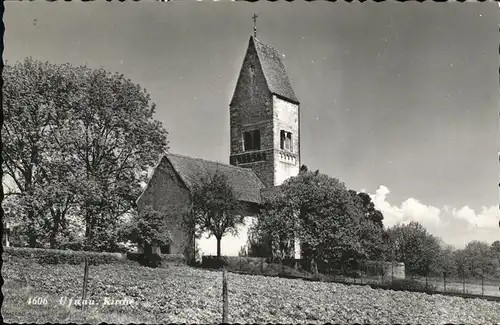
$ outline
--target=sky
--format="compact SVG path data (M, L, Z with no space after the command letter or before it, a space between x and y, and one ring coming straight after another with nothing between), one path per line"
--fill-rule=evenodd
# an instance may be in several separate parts
M59 63L86 64L91 67L122 73L148 90L157 106L156 119L161 121L168 132L171 152L223 162L229 162L229 105L253 26L252 15L257 12L257 38L283 52L285 65L301 108L301 161L312 169L340 179L350 188L369 193L389 226L414 220L420 222L432 233L450 244L460 247L472 240L500 241L499 215L498 112L499 94L498 25L500 10L495 3L385 3L307 2L280 3L263 1L255 3L174 1L167 3L145 1L133 3L27 2L5 2L4 60L12 63L27 57Z

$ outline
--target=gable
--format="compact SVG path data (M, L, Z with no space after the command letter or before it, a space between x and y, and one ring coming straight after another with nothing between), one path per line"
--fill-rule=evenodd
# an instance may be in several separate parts
M190 195L189 190L176 172L173 167L165 156L163 156L153 170L145 188L142 193L136 201L139 208L150 204L155 209L160 210L163 208L168 206L170 211L178 210L182 210L186 208L186 204L190 199Z

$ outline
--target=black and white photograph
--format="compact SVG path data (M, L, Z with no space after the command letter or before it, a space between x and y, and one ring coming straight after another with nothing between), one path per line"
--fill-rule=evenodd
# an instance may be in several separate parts
M11 1L4 1L2 120L2 318L5 323L150 324L183 323L197 324L268 323L317 324L332 323L395 324L500 324L500 44L500 4L494 1L400 2L185 0L157 1Z

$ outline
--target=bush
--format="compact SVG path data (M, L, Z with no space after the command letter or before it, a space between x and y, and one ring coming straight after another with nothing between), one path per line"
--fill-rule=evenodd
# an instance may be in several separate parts
M389 285L391 289L405 291L419 291L423 292L428 291L434 291L438 288L435 285L431 284L426 285L426 284L414 279L394 279L390 285Z
M222 256L219 258L216 256L203 256L202 259L201 267L203 268L216 269L224 268L225 266L229 265L229 262L227 258L228 257Z
M153 253L143 253L145 254L140 254L139 257L138 261L141 265L154 268L159 267L161 266L162 262L162 258L160 255Z
M123 263L128 261L125 255L118 253L107 253L83 251L61 250L37 248L4 247L4 259L15 258L21 258L35 260L41 264L79 264L84 262L85 258L88 258L89 264L93 265L117 263Z
M159 266L163 265L163 262L166 262L166 264L170 264L179 265L186 264L186 260L184 255L180 254L154 254L158 256L159 256L162 262ZM127 255L127 259L140 263L144 263L145 261L143 254L144 253L133 252L129 252L125 255Z
M183 254L160 254L162 261L163 261L169 264L173 264L178 265L185 264L187 263L186 258Z
M139 262L140 258L142 254L143 253L133 252L128 252L126 253L127 259L128 259L132 261Z

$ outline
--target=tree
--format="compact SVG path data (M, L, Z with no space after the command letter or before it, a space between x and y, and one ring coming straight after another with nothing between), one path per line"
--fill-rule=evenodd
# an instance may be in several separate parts
M384 239L384 229L370 219L360 218L360 232L359 236L360 238L360 242L366 253L368 259L381 261L386 259L387 255L387 247L386 242Z
M375 206L370 197L367 193L361 192L357 193L357 192L353 190L349 190L349 193L358 201L362 208L364 214L366 218L370 220L376 224L381 228L383 228L383 215L380 211L375 208Z
M498 240L493 242L490 249L491 249L491 253L494 259L495 259L496 269L496 276L499 276L500 274L500 240L499 242Z
M200 178L200 182L194 185L192 192L193 214L192 214L198 235L204 232L208 232L210 236L214 236L217 241L217 255L220 259L221 253L221 240L224 235L229 234L237 234L237 226L243 223L243 217L240 212L240 203L227 179L225 175L217 171L214 175L210 175Z
M371 232L373 224L365 223L366 219L360 206L350 194L343 183L336 179L323 174L318 171L312 172L303 169L298 176L289 178L280 187L275 196L266 201L262 212L258 219L258 224L261 233L271 240L273 249L273 255L282 255L291 247L294 239L300 240L302 255L310 265L320 264L324 267L338 267L343 266L355 268L359 261L369 258L374 251L363 236L369 234L376 236L378 232ZM382 241L382 234L380 230L379 234Z
M402 224L396 225L387 230L390 239L390 243L395 259L405 263L405 269L412 274L425 276L430 273L432 265L436 263L441 249L439 239L428 233L426 229L419 223L413 221L408 224Z
M496 258L500 264L500 241L496 240L498 241L494 241L491 245L491 249L493 257L497 257Z
M249 247L251 256L268 257L276 261L282 261L293 256L294 242L297 231L296 227L297 223L295 216L286 206L287 202L279 190L264 197L257 223L252 226L249 232Z
M463 249L457 249L453 254L453 264L456 274L461 276L463 278L469 276L468 266L467 255Z
M121 237L137 244L144 248L145 251L150 250L152 246L157 246L169 244L171 243L171 234L169 226L169 214L155 210L150 206L146 206L138 213L134 212L130 220L121 226L119 232Z
M474 241L470 241L464 249L464 254L466 259L467 271L470 276L479 277L486 275L490 275L494 274L495 270L495 258L492 254L490 245L486 242Z
M455 273L456 275L456 266L454 261L455 259L455 250L453 246L445 244L439 237L438 241L441 248L439 250L435 260L433 262L430 267L430 273L437 275L441 275L444 271L446 274Z
M58 111L64 111L71 104L68 99L73 90L69 84L68 71L67 66L60 67L26 58L26 61L12 65L6 65L4 69L3 110L5 118L3 132L3 163L2 168L3 174L2 183L8 187L6 197L12 197L11 203L17 206L17 221L21 223L27 236L28 245L34 247L42 244L37 240L44 234L51 232L51 247L60 227L65 227L65 215L68 211L68 203L72 200L71 195L67 195L66 190L57 187L62 183L72 184L71 180L63 181L61 178L66 170L55 154L58 150L54 140L50 135L50 130ZM52 214L53 218L47 215Z
M50 246L56 246L59 233L65 229L69 215L83 219L87 248L113 249L114 238L110 238L110 231L115 229L120 217L135 207L135 201L141 190L140 184L146 179L148 170L167 149L167 132L162 128L161 123L153 119L155 104L151 103L149 94L122 75L109 73L103 69L93 70L83 66L59 65L28 59L4 69L5 150L3 170L14 185L9 194L17 197L17 202L23 214L22 219L28 230L30 246L35 246L41 233L50 233ZM43 224L42 229L35 228L39 224Z

